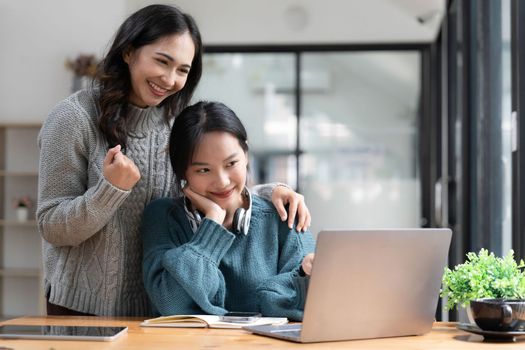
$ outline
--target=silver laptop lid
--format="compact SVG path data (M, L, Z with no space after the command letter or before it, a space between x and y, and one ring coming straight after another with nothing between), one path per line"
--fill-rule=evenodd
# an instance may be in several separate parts
M448 229L395 229L391 230L331 230L323 231L318 235L315 259L306 302L301 337L301 342L344 340L424 334L431 329L436 310L443 271L446 264L452 232Z

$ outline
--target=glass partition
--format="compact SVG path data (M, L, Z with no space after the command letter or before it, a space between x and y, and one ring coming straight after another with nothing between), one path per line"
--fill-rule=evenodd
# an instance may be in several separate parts
M300 184L313 214L312 231L317 232L324 228L344 228L419 227L421 202L419 193L420 185L418 170L418 114L420 99L420 53L416 51L401 52L395 51L377 51L379 52L303 53L301 61L301 78L302 103L299 134L302 153L300 161Z

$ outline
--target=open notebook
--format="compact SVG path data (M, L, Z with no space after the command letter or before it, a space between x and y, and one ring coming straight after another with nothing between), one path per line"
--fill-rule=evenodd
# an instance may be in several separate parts
M163 316L151 319L148 319L141 323L141 326L146 327L170 327L193 328L241 328L246 326L269 325L280 325L288 323L288 318L275 317L261 317L252 322L229 322L221 321L220 316L212 315L172 315L170 316Z

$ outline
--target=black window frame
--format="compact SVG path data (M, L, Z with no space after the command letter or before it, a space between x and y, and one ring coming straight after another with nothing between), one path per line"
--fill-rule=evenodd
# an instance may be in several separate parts
M523 148L525 144L525 4L519 0L512 0L511 5L511 49L512 71L512 109L516 117L516 121L517 149L513 152L512 161L512 186L513 190L512 205L512 245L515 252L515 256L521 258L525 258L525 217L521 214L525 214L525 149Z

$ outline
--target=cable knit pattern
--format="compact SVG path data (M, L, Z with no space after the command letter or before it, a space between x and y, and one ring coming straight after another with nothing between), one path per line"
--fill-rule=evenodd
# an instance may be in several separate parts
M267 316L283 316L295 320L302 320L308 278L299 276L298 271L303 257L314 250L314 242L310 232L298 233L279 220L276 209L268 202L254 195L251 220L248 235L235 235L214 221L205 218L194 235L183 208L183 200L166 198L153 201L146 209L141 229L144 240L144 280L147 292L157 311L163 315L176 314L223 314L227 311L258 311Z
M44 283L51 302L78 311L99 315L150 316L151 312L142 281L142 247L139 228L144 208L152 199L173 195L174 178L169 161L167 149L170 126L165 120L163 108L152 107L144 109L130 106L130 133L126 155L135 162L141 174L141 179L131 191L123 191L113 186L103 178L102 165L109 146L96 126L98 114L96 91L83 90L60 102L51 112L44 124L39 136L40 157L39 174L39 193L37 213L39 230L43 238Z

